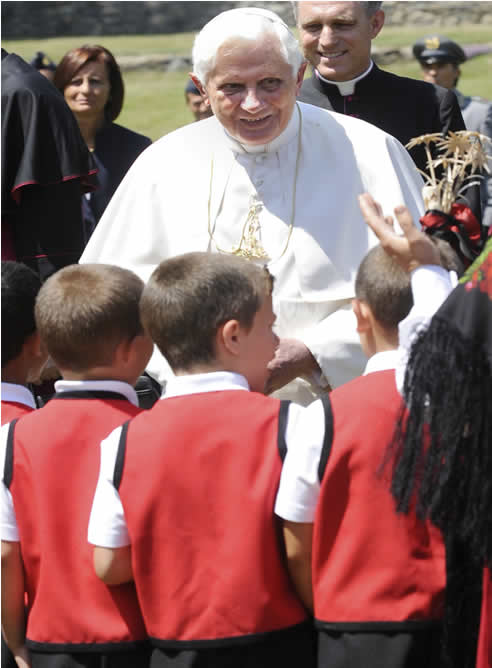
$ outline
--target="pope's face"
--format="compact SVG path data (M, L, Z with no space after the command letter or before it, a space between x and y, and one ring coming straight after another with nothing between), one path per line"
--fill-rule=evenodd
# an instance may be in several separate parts
M377 36L384 23L384 13L379 10L369 17L362 2L316 2L302 1L297 3L300 40L306 58L321 75L330 80L339 82L351 80L364 72L370 65L371 40Z
M281 134L286 127L292 115L296 99L304 75L305 65L304 63L295 77L293 74L292 67L286 62L280 50L278 39L273 35L265 35L256 42L237 40L227 42L218 49L215 65L204 87L214 114L230 135L242 143L253 145L267 144Z

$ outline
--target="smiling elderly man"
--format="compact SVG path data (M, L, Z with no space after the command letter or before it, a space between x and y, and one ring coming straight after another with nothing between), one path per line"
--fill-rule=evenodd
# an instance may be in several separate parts
M421 213L421 181L405 149L392 137L366 123L296 102L306 66L293 34L276 14L262 9L244 8L225 11L210 21L197 36L193 50L193 81L208 99L215 116L168 134L146 150L132 167L110 203L83 256L82 262L111 262L132 269L146 280L157 264L164 259L189 251L233 253L267 264L275 279L274 301L280 345L271 366L268 392L282 388L283 396L306 404L329 386L335 387L361 373L364 363L349 302L354 295L354 277L361 258L376 241L362 219L356 196L367 190L381 203L386 214L391 214L395 206L405 202L416 220ZM164 359L156 351L147 371L163 384L171 372Z

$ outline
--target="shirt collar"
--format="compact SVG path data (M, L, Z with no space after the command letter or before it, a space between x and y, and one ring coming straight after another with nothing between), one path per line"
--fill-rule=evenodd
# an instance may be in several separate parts
M96 391L104 391L117 393L122 395L128 399L133 405L138 406L138 397L133 387L127 383L121 381L111 380L81 380L77 381L71 380L60 380L55 382L55 391L58 393L78 391L83 391L87 392Z
M273 139L270 143L263 145L250 145L242 144L234 138L223 128L225 136L231 150L235 153L251 154L262 153L271 153L275 152L285 145L292 141L297 136L299 129L299 113L296 105L293 109L293 112L287 126L279 136Z
M332 81L323 77L315 68L315 75L322 81L328 84L334 85L338 87L339 91L342 96L352 95L355 90L355 84L359 81L364 78L370 73L372 69L374 64L372 60L367 70L357 77L351 80L342 82Z
M245 377L236 373L224 371L199 374L193 374L181 376L174 376L168 379L166 386L165 393L161 399L199 393L233 390L249 390L249 385Z
M1 400L11 402L18 403L35 409L36 407L35 401L33 396L29 389L23 385L5 382L1 382Z
M395 369L398 361L398 350L389 350L374 354L368 361L363 375L367 375L374 372Z

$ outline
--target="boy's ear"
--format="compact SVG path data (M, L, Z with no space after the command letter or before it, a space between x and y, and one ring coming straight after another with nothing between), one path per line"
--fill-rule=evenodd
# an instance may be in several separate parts
M37 331L34 331L26 340L24 346L32 360L35 360L36 364L43 364L47 361L48 357L48 352Z
M228 354L235 356L240 355L240 350L242 331L238 320L229 320L218 329L216 338L217 352L217 358L222 350Z
M23 349L33 358L37 357L41 355L44 349L38 332L34 331L33 333L26 338L23 345Z
M41 373L48 359L48 353L37 331L35 331L24 341L23 352L29 363L29 370L27 382L39 383L41 379Z
M150 338L147 334L139 334L130 340L128 339L121 342L116 348L114 360L116 362L120 361L125 365L133 365L142 366L142 372L151 356L153 351L153 344Z
M352 308L357 320L357 333L364 333L368 331L372 328L372 313L370 308L367 303L356 298L352 299Z

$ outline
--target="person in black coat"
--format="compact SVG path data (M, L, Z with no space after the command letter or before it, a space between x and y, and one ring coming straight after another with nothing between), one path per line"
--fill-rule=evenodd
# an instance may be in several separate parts
M304 2L294 3L301 44L306 58L313 67L313 75L304 81L299 96L301 101L333 111L350 115L373 124L395 137L405 146L412 138L425 134L466 130L457 99L453 92L442 87L396 75L378 68L371 59L371 41L378 35L384 24L384 13L381 9L382 2ZM417 167L426 172L426 157L424 147L419 145L409 151ZM469 203L475 214L480 216L479 192L474 192Z
M105 47L85 45L71 50L61 60L55 72L54 84L63 94L68 105L77 119L82 135L94 158L98 170L99 188L84 199L84 218L86 238L87 242L116 189L130 167L141 152L151 144L151 139L114 123L122 108L124 97L124 86L120 69L113 55Z
M83 193L95 187L95 167L74 118L63 97L48 80L15 53L9 53L2 49L2 116L1 120L2 138L2 259L19 261L31 267L43 280L65 265L77 262L84 247L83 223L80 203Z

